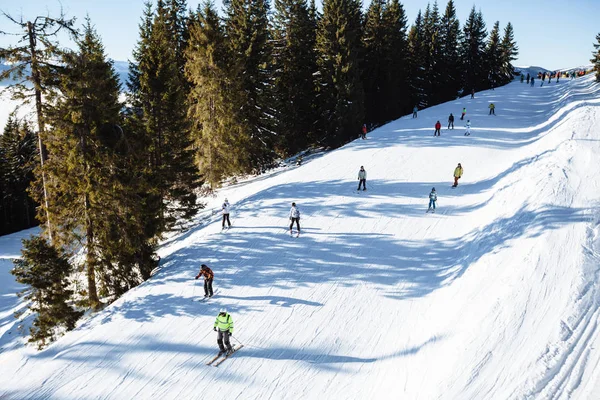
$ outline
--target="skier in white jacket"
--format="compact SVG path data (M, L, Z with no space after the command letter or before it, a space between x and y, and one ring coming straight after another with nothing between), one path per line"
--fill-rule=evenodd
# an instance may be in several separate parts
M467 120L466 127L466 131L464 135L467 136L471 135L470 134L471 126L470 120Z
M300 217L300 212L296 205L294 201L292 204L291 210L290 208L289 218L291 222L291 223L289 228L291 232L294 222L296 222L298 233L300 233L300 227L299 223Z
M363 190L363 191L366 190L366 181L367 175L366 171L363 166L361 166L359 171L358 176L359 184L357 190L360 190L362 184Z
M222 217L223 215L222 224L222 229L226 228L225 227L225 223L227 220L228 226L229 227L231 227L231 223L229 218L230 214L230 204L226 198L222 206Z

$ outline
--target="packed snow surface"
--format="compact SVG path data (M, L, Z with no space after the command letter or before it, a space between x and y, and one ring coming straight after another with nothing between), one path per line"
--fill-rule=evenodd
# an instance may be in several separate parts
M19 337L11 312L24 306L13 293L20 288L8 273L11 258L19 254L19 239L29 232L1 238L0 345L0 399L589 399L600 398L599 300L600 86L589 77L532 87L520 82L419 111L418 118L404 117L369 133L367 140L357 140L339 149L269 175L231 185L213 197L193 228L166 241L160 250L161 266L152 278L79 326L40 353ZM227 308L235 322L234 337L246 346L217 368L204 365L217 351L213 322L220 308ZM203 295L202 282L193 280L202 262L214 269L216 296L205 303L196 301ZM211 214L227 196L232 205L232 229L222 233L218 214ZM300 238L286 231L291 201L295 201L302 212ZM425 213L431 188L438 189L437 213ZM356 192L360 165L367 169L367 191ZM451 188L453 170L460 161L465 172L456 189ZM432 136L437 119L443 123L441 138ZM446 130L449 113L456 115L455 130ZM472 124L471 137L462 135L468 118ZM490 101L496 104L496 116L487 115ZM465 120L459 120L462 107L468 108Z

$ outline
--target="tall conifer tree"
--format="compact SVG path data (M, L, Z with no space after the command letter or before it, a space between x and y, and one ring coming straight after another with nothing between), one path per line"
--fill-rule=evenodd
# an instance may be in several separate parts
M272 25L273 49L273 65L274 93L276 116L275 130L278 135L277 146L280 153L284 155L294 154L315 140L315 127L318 117L315 101L315 88L314 75L317 69L315 48L316 32L313 17L306 0L275 0L274 4L275 8Z
M39 161L36 143L36 136L26 123L18 121L13 113L9 118L0 139L0 235L14 232L37 225L37 221L35 217L36 202L28 195L28 189L34 180L33 170Z
M514 32L512 24L509 21L504 30L504 34L500 46L501 61L500 76L499 84L505 84L510 82L514 77L514 68L512 63L516 58L518 54L518 48L514 39Z
M357 136L360 130L364 117L364 91L361 80L360 64L362 55L361 36L361 15L360 2L353 0L324 0L323 5L323 14L319 22L317 34L317 43L319 76L318 80L319 102L323 112L321 125L324 131L324 137L319 141L325 144L333 146L338 146Z
M269 37L268 20L269 4L267 0L227 0L224 2L226 15L225 20L225 30L231 58L230 67L231 78L237 84L230 89L234 92L231 100L236 111L236 118L242 130L244 136L250 137L249 146L243 149L239 148L231 149L235 151L246 151L250 156L250 164L245 169L261 169L270 163L273 157L272 146L274 140L273 129L273 114L271 72L270 66L271 52Z
M439 61L442 74L442 80L444 83L440 88L440 101L448 101L456 98L461 87L462 83L461 75L462 75L461 61L459 53L460 25L456 15L456 11L453 0L449 0L440 22L440 36L439 34L440 56Z
M120 84L111 62L106 60L103 46L88 19L82 39L78 41L78 51L64 56L65 71L60 83L60 95L55 98L49 114L49 121L52 128L52 139L47 142L50 156L47 165L51 194L49 203L50 214L56 217L55 228L57 244L69 248L83 244L85 251L85 271L87 276L89 305L94 309L100 306L97 284L97 274L101 273L102 245L99 239L100 233L106 226L108 215L119 210L121 200L127 197L111 178L111 170L115 167L114 154L106 148L102 140L105 131L117 129L121 105L118 100Z
M420 107L425 106L427 94L426 92L425 71L425 56L426 48L422 14L420 9L414 23L411 27L408 36L408 44L410 61L409 62L410 80L409 78L412 96L412 103Z
M242 129L236 118L231 97L233 93L230 75L230 58L223 27L213 4L207 1L197 11L190 26L189 46L186 51L187 62L185 70L187 79L191 82L189 101L190 106L188 115L192 122L192 133L195 143L197 161L203 178L214 188L218 187L223 178L236 173L244 172L249 164L246 154L240 150L249 146L250 139Z
M5 60L12 66L0 74L0 81L9 78L15 79L15 83L8 85L13 91L13 97L27 103L33 97L36 112L37 126L37 136L40 160L39 168L37 173L40 177L41 187L43 192L42 201L46 203L46 212L48 212L48 195L44 168L44 164L48 156L45 146L45 118L43 98L51 94L53 90L55 79L59 76L61 67L56 61L63 53L59 46L56 38L59 32L65 32L74 37L78 35L73 27L75 19L68 19L62 12L58 17L40 16L28 21L15 19L6 13L2 15L19 28L19 32L10 33L0 30L0 34L7 34L19 36L18 45L0 49L0 60ZM45 233L53 242L53 229L50 215L46 214L43 219L46 225Z
M198 210L195 191L199 185L197 169L195 165L190 132L190 125L187 119L187 90L178 58L178 49L182 47L179 36L173 34L174 28L173 15L164 0L159 0L154 15L150 14L151 6L147 3L142 23L140 27L140 39L134 51L134 61L130 70L129 87L131 92L132 115L137 121L130 124L140 131L136 133L144 138L147 148L146 153L149 169L148 180L153 187L153 194L146 199L149 213L148 229L154 231L154 235L158 235L167 230L172 228L179 218L190 219Z
M473 7L463 28L463 36L461 46L461 54L463 62L464 89L469 92L473 89L477 90L487 88L487 76L488 74L485 67L485 39L487 35L482 14Z
M501 77L502 73L502 57L500 43L499 21L496 21L489 35L489 36L486 48L486 69L488 73L488 87L495 87L498 83L502 81Z
M386 70L391 67L388 63L388 58L386 53L388 49L385 42L386 36L385 25L383 19L385 4L385 0L372 0L365 16L363 35L364 57L362 72L363 76L363 83L365 95L365 121L370 124L378 125L386 120L388 112L386 108L389 99L385 98L383 93L388 83L386 80L387 77Z
M424 88L425 94L422 101L425 101L425 106L436 104L440 102L440 97L442 72L440 60L441 56L440 49L440 19L437 1L435 1L432 8L428 3L423 21L424 49L424 64L423 64L425 84Z
M409 89L407 26L407 20L403 6L398 0L388 0L383 12L384 34L384 53L386 61L385 80L385 86L383 89L383 96L386 100L384 107L385 111L384 120L387 121L397 118L409 111L411 107L411 95Z

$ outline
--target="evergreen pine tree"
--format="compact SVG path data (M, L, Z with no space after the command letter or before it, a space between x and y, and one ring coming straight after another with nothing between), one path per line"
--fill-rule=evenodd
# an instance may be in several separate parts
M499 23L500 22L496 21L489 35L488 42L486 48L486 67L488 74L488 87L494 88L493 87L497 86L497 83L502 81L502 58L500 42Z
M127 188L119 187L111 176L112 169L116 168L115 155L104 143L112 130L118 130L119 114L121 106L118 100L120 85L111 62L106 60L103 47L88 18L82 38L78 42L78 50L63 57L64 73L59 84L60 95L55 98L48 114L48 119L52 128L52 139L47 142L50 156L46 166L49 177L50 196L48 206L55 219L56 244L67 248L83 244L85 252L85 270L88 286L88 299L90 307L97 309L100 305L97 286L97 274L102 272L103 242L99 239L110 226L107 220L112 214L121 211L121 202L129 196ZM129 216L122 216L125 222Z
M464 89L469 92L473 89L476 90L483 89L488 87L487 72L485 64L485 39L487 35L482 14L473 7L463 28L463 36L461 46L461 54L463 62Z
M191 20L189 44L186 53L187 62L185 69L187 79L192 83L189 98L190 107L188 114L192 122L192 134L195 141L196 155L201 175L213 188L218 187L223 178L236 173L244 172L248 165L247 155L240 150L249 146L250 139L238 123L233 106L229 64L230 58L223 27L213 4L206 1Z
M423 18L420 9L414 23L410 28L408 36L409 62L410 79L409 79L412 97L411 103L421 108L426 104L426 93L425 60L425 54L426 50L423 23Z
M441 86L442 73L440 61L441 56L440 51L440 23L439 10L436 0L431 8L428 3L423 20L424 50L424 62L423 66L424 78L424 95L422 101L422 106L427 106L436 104L440 102L441 94Z
M410 111L411 107L411 95L409 91L408 58L407 25L407 20L403 6L398 0L388 0L383 12L384 34L384 54L386 67L384 72L386 76L382 97L386 100L383 106L385 110L384 121L388 121L399 117Z
M37 313L30 331L30 337L29 342L37 343L40 350L54 340L61 329L71 330L75 327L75 323L82 313L73 309L69 304L73 291L68 289L69 285L68 278L72 270L68 260L68 255L50 245L42 237L36 236L29 239L23 240L22 257L14 261L15 266L11 272L18 282L27 286L25 299L32 301L27 305L32 312Z
M159 0L154 15L150 14L151 6L147 3L140 31L140 40L134 51L134 61L130 70L129 88L134 91L130 94L132 107L129 113L135 120L129 123L146 145L146 152L149 168L147 178L153 189L151 194L145 199L149 218L147 222L149 236L156 236L173 227L179 218L188 219L194 216L198 209L195 191L199 185L197 169L195 165L189 123L186 116L187 110L187 90L177 58L178 40L173 34L173 24L171 12L163 0Z
M271 75L270 63L271 59L271 51L269 37L268 20L269 4L267 0L248 1L244 0L226 0L224 3L226 15L225 20L225 31L231 59L230 66L231 79L237 84L232 87L233 94L230 100L234 102L233 107L236 112L236 118L242 130L242 135L250 138L249 146L243 149L233 149L237 151L245 151L249 156L247 170L253 169L260 170L271 163L273 157L272 144L274 140L273 129L274 122L272 118L273 113Z
M589 61L594 64L594 69L596 72L596 81L600 83L600 33L596 35L596 43L593 44L595 50L593 53L593 58Z
M11 33L0 30L0 34L5 34L19 36L18 45L0 49L0 60L5 60L11 67L0 73L0 81L11 77L16 82L7 86L12 89L13 97L26 103L33 97L35 104L38 131L37 135L40 161L38 173L40 177L43 194L43 200L46 204L48 200L47 186L45 177L44 164L47 158L47 152L45 146L45 121L43 97L48 96L52 93L54 81L59 76L61 66L55 62L63 52L58 45L56 38L61 31L65 31L75 37L78 33L73 29L74 19L68 19L62 13L56 18L48 16L38 16L31 21L17 20L3 12L3 16L18 27L20 33ZM46 224L45 232L52 243L53 238L51 216L47 213L43 219Z
M306 0L274 0L275 11L272 21L273 53L273 91L276 113L275 130L278 134L277 147L280 153L285 156L296 153L315 140L314 128L318 117L315 101L315 83L313 77L317 69L315 48L316 32L314 24L314 20Z
M509 21L504 30L504 34L500 46L501 62L499 83L503 85L509 83L514 77L514 68L512 64L518 54L518 48L514 39L514 32L512 24Z
M362 53L361 38L361 14L360 3L356 0L324 0L323 5L323 14L319 22L317 34L317 43L319 75L318 79L319 103L323 113L321 123L324 133L324 137L320 139L321 143L332 146L338 146L345 143L358 135L364 120L364 92L361 80L360 66Z
M462 83L462 72L461 61L459 53L460 25L456 15L456 11L453 0L449 0L446 7L444 14L441 18L439 39L440 51L439 65L442 72L444 85L440 87L440 101L448 101L456 98L461 87Z
M372 0L365 16L363 35L364 59L362 68L365 105L365 119L368 124L378 125L384 122L389 112L386 107L388 99L384 97L383 92L388 84L386 71L390 67L387 63L388 59L386 52L388 49L385 42L386 36L385 25L383 19L383 14L385 6L384 0Z
M37 165L39 158L36 145L36 136L26 123L19 122L11 113L0 139L0 235L11 233L37 225L35 217L35 210L37 205L28 194L28 189L34 180L33 169Z

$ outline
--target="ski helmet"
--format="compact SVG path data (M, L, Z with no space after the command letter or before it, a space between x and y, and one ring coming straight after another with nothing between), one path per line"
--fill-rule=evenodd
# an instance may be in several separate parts
M204 269L208 268L206 264L203 264L202 263L201 268Z
M436 190L434 186L432 189L432 191L435 191Z
M296 206L295 202L292 202L292 206Z
M219 312L221 314L227 314L227 310L225 308L221 308Z

